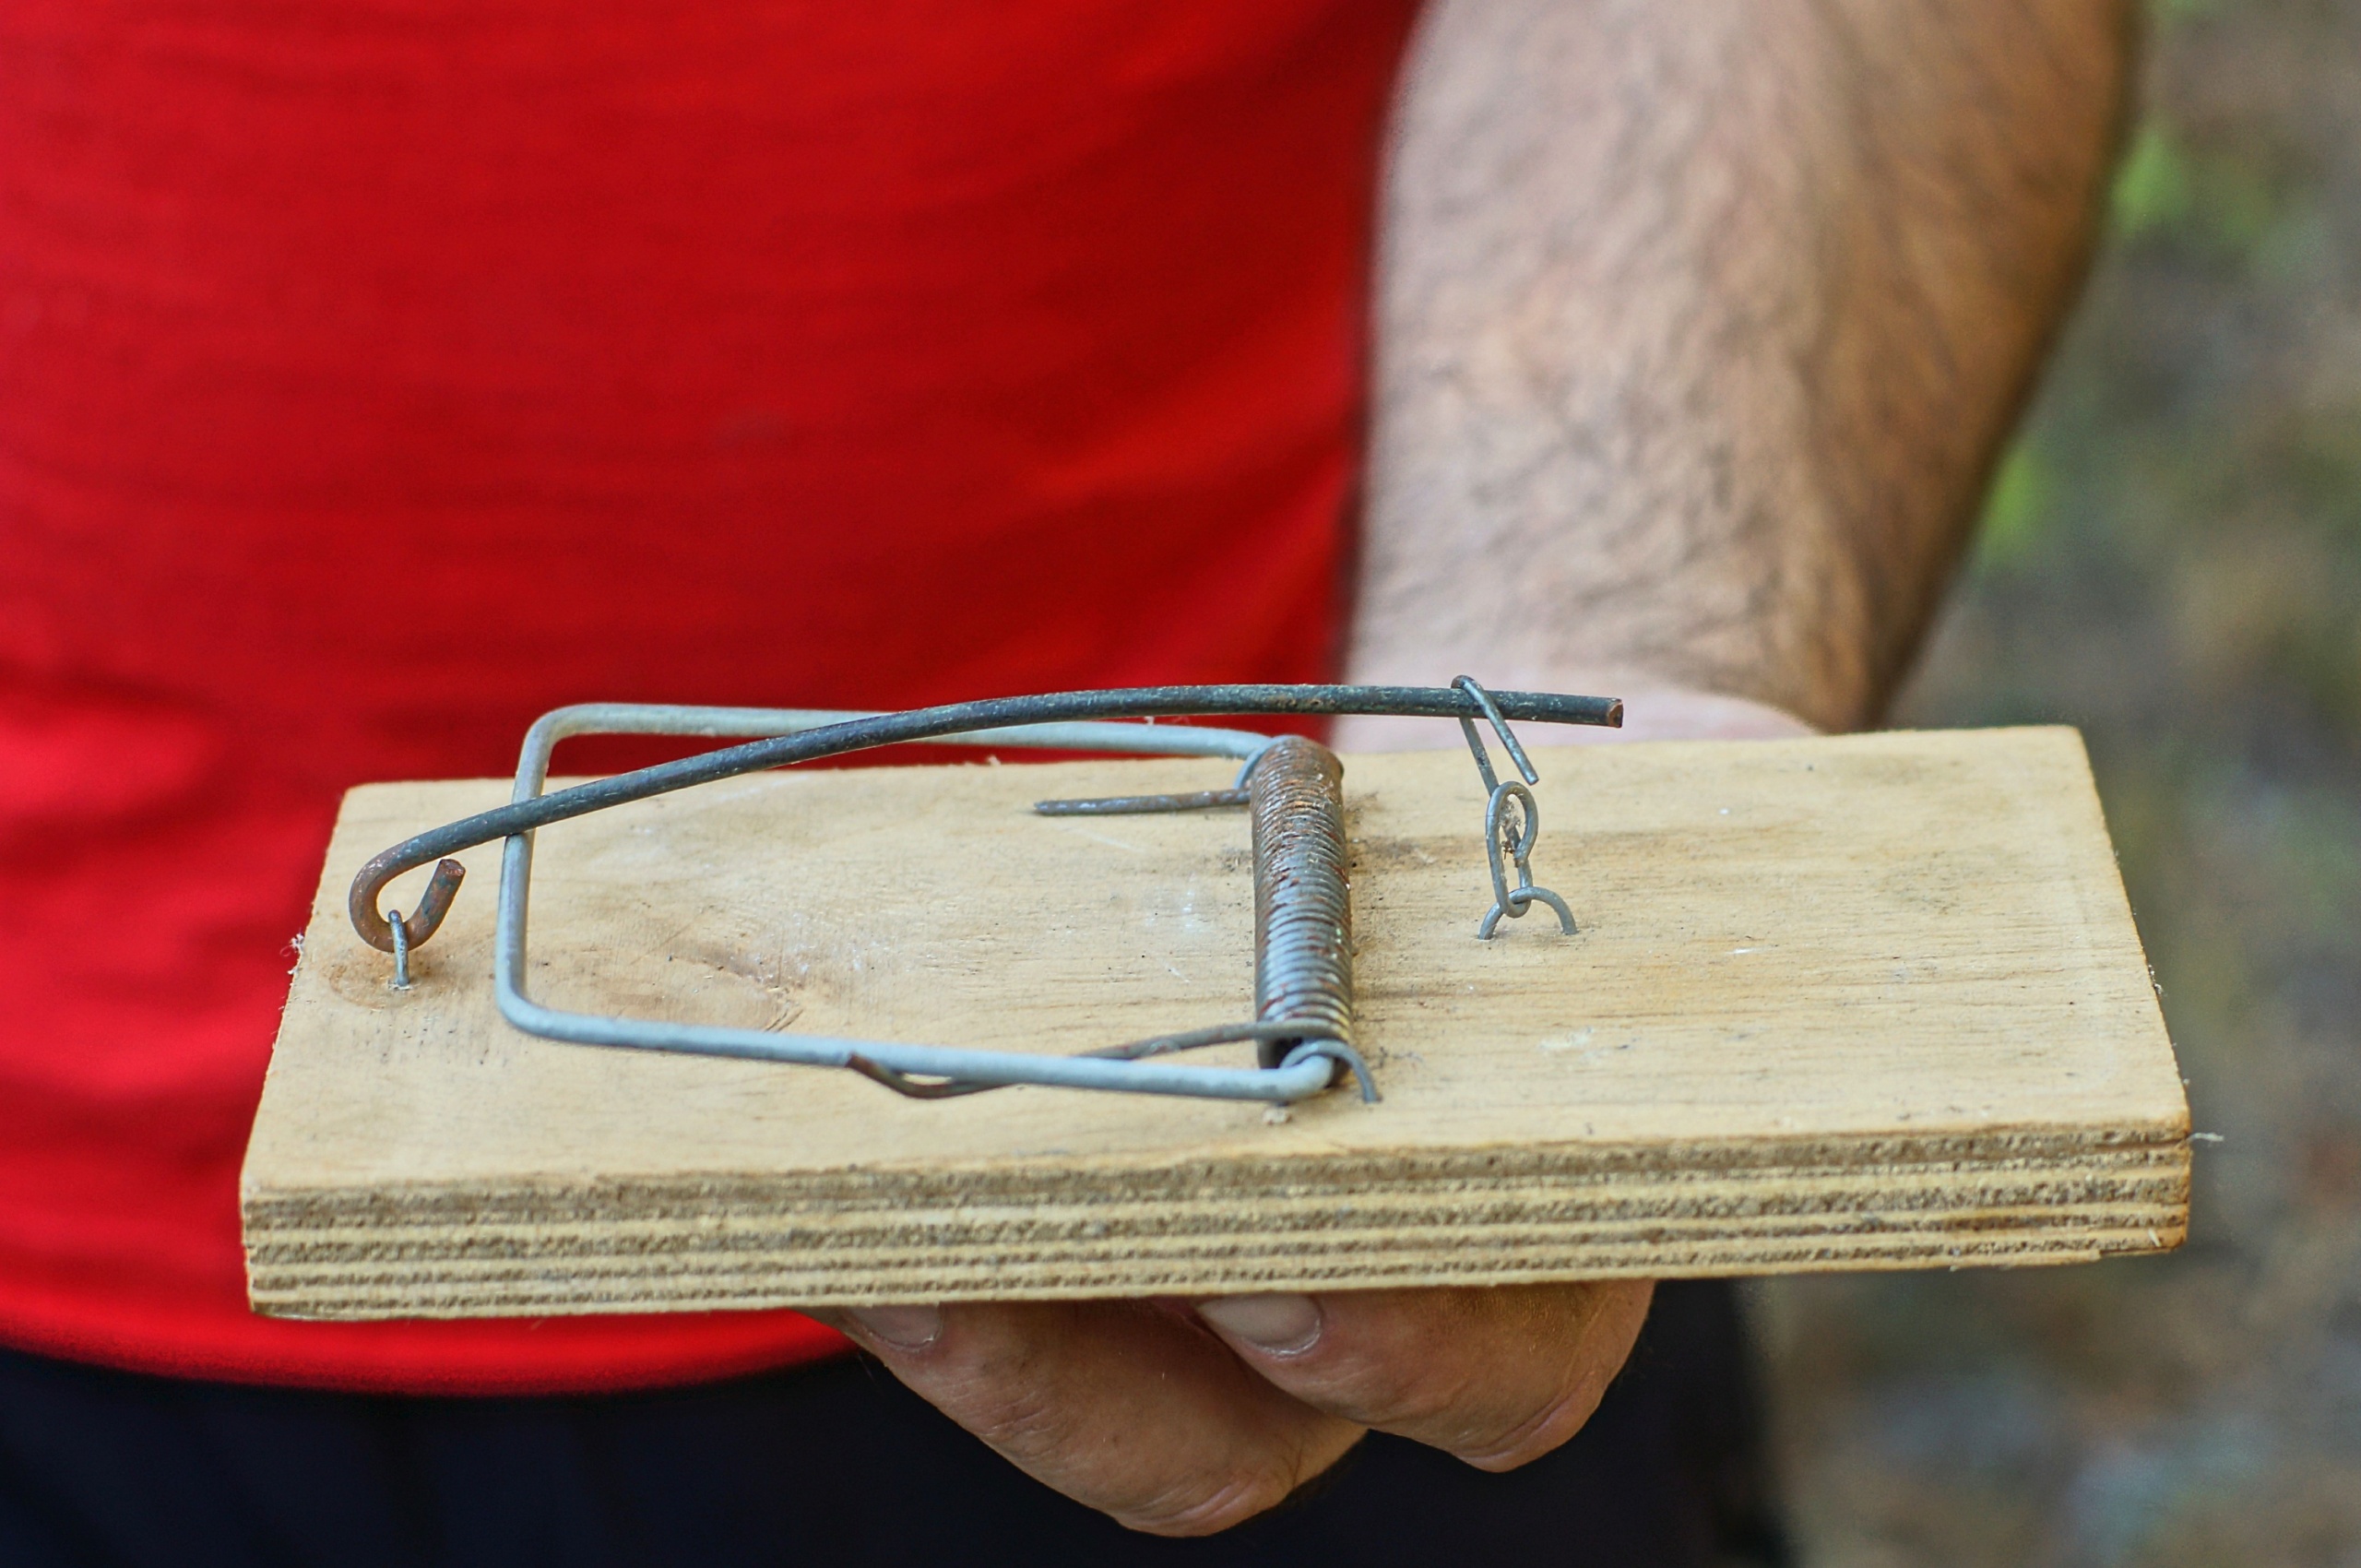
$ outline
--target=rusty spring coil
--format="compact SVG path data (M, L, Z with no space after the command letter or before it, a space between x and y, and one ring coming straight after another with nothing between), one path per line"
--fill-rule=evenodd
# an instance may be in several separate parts
M1249 781L1256 912L1256 1016L1258 1022L1316 1024L1307 1031L1350 1045L1353 990L1350 910L1341 787L1343 766L1327 748L1298 735L1281 738L1257 759ZM1275 1068L1301 1039L1299 1036L1258 1040L1260 1065Z

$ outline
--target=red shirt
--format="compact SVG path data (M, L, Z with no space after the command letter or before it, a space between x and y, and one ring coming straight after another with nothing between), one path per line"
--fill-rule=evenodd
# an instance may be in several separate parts
M362 779L504 774L534 714L575 699L882 707L1104 683L1321 678L1333 663L1340 552L1357 467L1370 216L1383 117L1413 0L912 0L849 6L799 0L21 0L0 12L0 1340L36 1350L173 1373L383 1389L549 1390L680 1380L828 1353L835 1338L790 1313L446 1324L305 1324L256 1318L244 1304L235 1177L300 928L339 793Z

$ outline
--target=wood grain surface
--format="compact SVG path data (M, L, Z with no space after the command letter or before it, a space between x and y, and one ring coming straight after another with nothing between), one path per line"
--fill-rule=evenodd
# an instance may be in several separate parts
M1347 758L1361 1043L1385 1096L1373 1107L1341 1089L1278 1114L1255 1105L1029 1088L912 1103L848 1073L584 1048L522 1036L496 1016L489 980L497 846L463 854L471 879L404 993L345 922L344 887L363 858L406 835L505 799L504 780L387 784L353 790L336 830L245 1162L242 1197L253 1303L263 1313L323 1317L499 1315L2065 1262L2177 1245L2185 1230L2189 1148L2184 1095L2077 735L2037 729L1540 749L1538 879L1569 898L1582 930L1562 937L1544 912L1475 939L1489 899L1479 784L1462 752ZM1026 809L1033 799L1223 784L1228 764L1158 760L825 771L743 778L541 830L534 899L531 990L548 1004L796 1031L1061 1052L1252 1015L1252 903L1244 813L1050 820Z

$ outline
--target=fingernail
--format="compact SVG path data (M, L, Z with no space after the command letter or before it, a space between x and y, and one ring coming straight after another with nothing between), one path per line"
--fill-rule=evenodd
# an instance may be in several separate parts
M1211 1300L1198 1304L1197 1313L1220 1331L1256 1348L1272 1354L1298 1354L1309 1349L1319 1340L1323 1321L1317 1302L1306 1294L1268 1293Z
M929 1347L941 1336L943 1324L943 1313L938 1306L922 1305L887 1305L849 1311L847 1314L867 1336L894 1349L912 1352Z

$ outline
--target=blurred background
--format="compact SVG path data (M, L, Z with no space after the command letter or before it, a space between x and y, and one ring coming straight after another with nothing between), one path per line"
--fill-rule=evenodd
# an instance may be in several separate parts
M2142 112L2113 194L2111 231L2091 283L1992 493L1973 563L1892 722L1911 727L2068 721L2083 729L2201 1132L2189 1244L2177 1254L2078 1268L1777 1281L1759 1292L1792 1521L1809 1568L1911 1564L2361 1564L2361 5L2323 0L2178 0L2153 9Z

